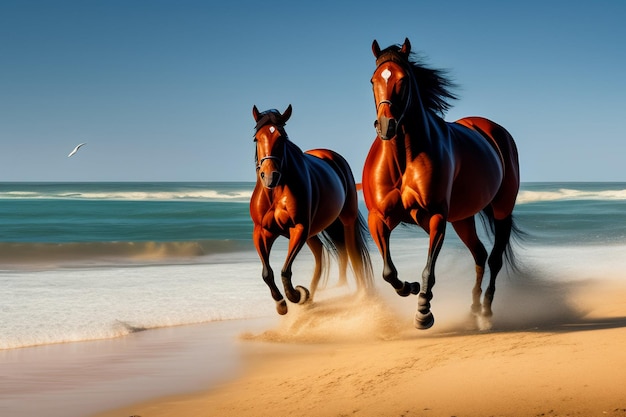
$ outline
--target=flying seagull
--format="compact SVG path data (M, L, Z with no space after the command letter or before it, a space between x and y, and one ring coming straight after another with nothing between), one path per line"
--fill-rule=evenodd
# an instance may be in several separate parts
M79 149L81 147L87 143L81 143L75 147L68 155L68 157L70 157L74 155Z

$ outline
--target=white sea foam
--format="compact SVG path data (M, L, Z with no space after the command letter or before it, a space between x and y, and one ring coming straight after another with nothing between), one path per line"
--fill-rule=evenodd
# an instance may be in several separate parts
M517 203L520 204L540 202L575 200L609 200L611 201L626 200L626 189L618 190L604 190L592 191L563 188L559 188L561 189L550 191L521 190L517 199Z
M254 263L224 263L222 264L182 265L88 269L61 269L44 271L4 272L0 275L0 282L3 289L3 302L0 311L0 349L68 342L112 338L147 329L205 322L266 316L274 312L274 304L265 285L261 279L258 265Z
M207 190L188 190L166 191L120 191L80 192L58 192L54 193L21 191L12 191L0 192L0 199L73 199L96 200L117 200L140 201L192 200L248 202L252 194L252 191L242 190L243 191L222 192L215 190L205 189Z

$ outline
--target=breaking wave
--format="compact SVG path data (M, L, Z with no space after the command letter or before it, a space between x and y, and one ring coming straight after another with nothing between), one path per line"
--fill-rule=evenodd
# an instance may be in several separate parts
M615 201L626 200L626 189L621 189L589 190L585 190L570 188L561 188L553 190L543 190L539 191L522 189L519 194L517 200L517 204L523 204L541 202L577 200L610 201Z

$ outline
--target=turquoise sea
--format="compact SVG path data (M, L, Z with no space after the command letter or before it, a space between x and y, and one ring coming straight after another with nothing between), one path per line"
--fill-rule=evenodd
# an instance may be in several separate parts
M260 275L261 267L252 243L248 203L254 183L161 183L0 183L0 349L118 337L140 330L194 323L275 315L274 304ZM541 270L543 275L562 280L587 279L597 273L617 277L624 273L626 249L626 183L523 183L515 213L519 225L528 235L516 252L528 271ZM402 275L422 270L428 238L421 230L399 227L392 236L392 250ZM469 254L449 227L438 268L439 283L473 266ZM312 260L306 248L296 260L294 281L307 285L312 271ZM274 269L280 270L287 242L280 240L272 253ZM376 277L380 277L379 254L372 243L371 248ZM470 271L463 280L471 285Z

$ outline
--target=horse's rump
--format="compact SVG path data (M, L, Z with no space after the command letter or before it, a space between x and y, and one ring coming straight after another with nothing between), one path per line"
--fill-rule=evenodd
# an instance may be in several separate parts
M490 143L498 153L501 159L503 166L503 177L499 191L495 196L491 204L496 218L504 218L513 211L520 183L519 164L519 160L517 147L511 134L502 126L488 119L480 117L467 117L454 122L476 131Z

